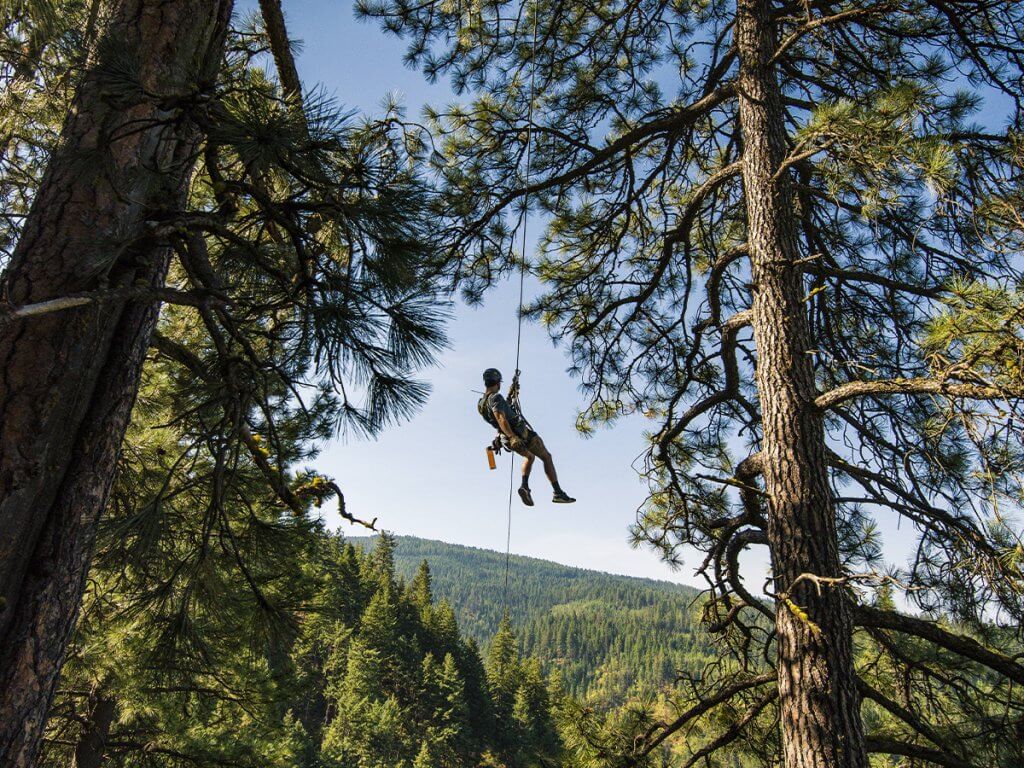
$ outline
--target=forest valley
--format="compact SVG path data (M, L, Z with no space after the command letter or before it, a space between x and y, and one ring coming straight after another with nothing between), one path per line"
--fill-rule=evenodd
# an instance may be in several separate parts
M675 685L678 674L697 678L715 665L715 645L702 633L677 649L663 647L669 634L636 632L628 618L641 612L636 607L615 616L617 605L649 607L662 619L656 626L695 626L699 612L670 587L606 576L595 589L584 571L571 574L600 614L608 615L625 647L599 665L647 671L668 651L666 672L656 684L647 678L619 685L606 674L588 674L570 695L558 656L568 647L573 660L588 659L587 637L602 631L576 600L561 604L559 614L530 622L528 646L555 660L544 668L538 658L521 659L509 620L500 618L482 659L476 640L462 638L455 614L474 615L480 606L471 594L458 597L458 608L434 598L431 572L425 560L410 569L422 549L437 553L450 586L475 575L488 590L487 553L403 538L381 535L371 547L316 530L296 559L302 566L260 575L305 608L295 624L270 633L242 585L233 596L222 591L193 627L192 646L169 647L158 632L172 617L155 615L135 616L123 608L125 596L99 586L89 593L51 718L41 766L112 766L177 765L412 767L539 766L589 767L622 764L641 731L698 703ZM675 765L693 760L705 738L730 722L721 714L694 722L694 737L663 744L643 765ZM516 603L547 603L566 596L557 574L568 570L526 561L518 567L531 581ZM739 741L723 753L716 764L738 768L760 765L757 742ZM869 709L878 731L898 731L898 722L882 709ZM879 648L865 645L860 656L864 666L880 663ZM993 764L1012 764L1018 754L988 752ZM590 659L582 664L594 673L600 668ZM605 638L588 649L614 646ZM413 570L410 581L395 574ZM496 567L504 557L493 552Z
M88 599L54 707L41 765L66 766L203 764L269 766L409 766L537 765L554 763L563 748L554 720L564 703L556 683L547 679L536 661L520 660L511 628L505 623L491 642L485 665L476 644L461 637L450 605L432 600L430 573L425 563L409 584L395 580L392 539L383 536L371 555L335 536L315 530L285 567L257 575L289 603L304 606L290 627L285 616L261 616L261 606L246 597L244 584L218 595L197 618L186 637L175 637L174 616L124 611L124 596L98 585Z
M411 120L398 103L357 118L301 76L282 0L0 0L0 766L133 766L528 767L1015 768L1024 764L1024 543L1020 518L1024 492L1024 2L1008 0L358 0L356 16L407 43L406 64L452 86L456 101ZM495 589L481 622L468 592L434 600L429 567L396 576L394 541L383 535L372 551L324 528L326 509L360 531L388 527L369 510L349 508L343 483L308 468L330 438L399 429L429 397L421 371L439 358L453 302L479 303L503 280L526 273L540 288L521 313L559 342L584 399L576 425L582 434L640 417L648 426L636 467L648 490L630 534L670 564L694 563L706 590L665 604L626 589L550 601L550 614L495 616ZM910 558L892 563L878 533L882 521L908 536ZM544 228L535 248L517 245L527 216ZM746 567L754 547L771 563L767 582Z

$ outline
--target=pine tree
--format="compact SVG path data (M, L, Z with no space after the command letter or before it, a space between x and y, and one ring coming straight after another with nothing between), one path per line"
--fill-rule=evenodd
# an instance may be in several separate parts
M528 202L549 221L536 258L522 256L545 289L527 310L563 341L591 402L577 423L584 432L636 412L655 422L644 471L652 490L634 532L674 562L695 546L710 587L705 621L726 643L725 659L701 680L672 732L711 710L729 711L735 728L710 719L709 754L750 735L772 760L774 746L761 738L765 724L776 723L787 768L866 766L869 752L956 761L927 739L929 710L918 701L904 713L912 743L863 733L853 635L913 637L985 665L1002 679L996 699L1006 713L1017 707L1007 636L991 631L991 616L1019 625L1021 581L1005 511L1021 504L1018 452L1005 427L1020 418L1023 390L990 376L987 359L964 354L964 336L935 351L927 328L950 307L979 304L964 286L1017 284L1024 276L1011 254L1020 241L1019 194L1024 5L1006 0L910 0L806 4L767 0L622 4L594 9L581 3L513 2L471 7L369 0L360 9L410 41L409 58L431 77L449 76L468 102L432 113L444 150L434 156L453 250L470 250L463 272L471 299L520 263L508 224ZM958 630L868 605L863 586L888 578L872 527L874 516L894 515L918 533L920 555L896 576L910 604L965 620ZM768 546L773 579L762 595L740 573L743 550ZM640 741L622 740L634 761L663 744L657 728ZM893 662L915 675L914 662L889 643Z
M433 603L432 582L429 566L425 559L420 565L415 576L409 586L410 599L417 608L426 623L431 623L428 612Z
M398 630L398 606L396 596L390 583L386 582L373 594L360 620L359 635L368 647L375 649L385 656L395 656L400 638Z
M332 681L331 687L337 715L324 730L323 755L340 766L356 765L362 768L373 766L393 765L403 754L403 739L404 717L401 704L395 695L395 684L390 672L394 667L394 659L357 636L343 649L347 659L343 676Z
M495 739L496 728L493 704L488 692L486 673L479 649L475 641L471 639L459 648L458 661L464 684L465 698L469 714L468 718L470 731L470 750L476 759Z
M13 75L12 105L0 128L0 193L12 213L2 225L0 337L4 369L0 374L0 557L0 655L0 756L16 765L31 761L76 614L101 513L106 506L119 455L136 455L122 440L134 404L144 423L146 401L135 397L144 375L176 406L167 429L182 441L173 460L141 468L177 486L195 461L210 468L206 522L224 529L224 501L246 484L235 481L241 463L295 519L334 496L341 516L355 522L336 483L295 466L315 455L315 444L341 429L372 434L414 410L428 390L411 376L444 341L435 278L445 270L431 245L423 190L407 151L417 140L389 121L354 126L335 104L296 89L293 66L282 66L278 83L268 78L260 59L269 44L277 62L291 62L277 2L261 3L270 16L264 30L248 20L232 29L232 3L116 1L92 3L17 3L0 8L3 29L26 40L5 51L1 78ZM193 573L209 560L209 542L200 528ZM147 514L120 519L125 526L156 524L162 504ZM31 645L40 664L21 663ZM251 553L237 547L242 572Z
M520 748L519 735L516 730L514 711L520 680L520 667L515 636L507 614L490 644L486 665L487 685L495 723L495 746L497 753L504 763L513 763Z
M465 685L453 655L449 653L445 656L437 678L437 687L441 705L432 718L436 728L440 729L438 741L446 754L448 763L453 766L473 764L476 756L472 747L472 738L469 711L466 698Z
M395 536L387 532L382 532L376 539L370 560L370 568L367 574L368 580L375 580L382 584L389 584L393 589L395 585L395 569L394 554L396 546Z
M98 517L109 493L119 448L129 418L170 257L170 244L151 234L161 217L182 206L196 150L197 126L193 114L170 119L163 93L183 98L205 91L216 77L232 6L231 1L154 3L140 0L113 3L95 63L83 76L70 113L1 278L6 311L0 331L0 434L0 564L0 763L29 767L35 758L47 710L78 611ZM83 307L22 320L9 310L56 301L81 293L94 296ZM124 60L136 62L134 89L127 83L118 97L107 90L114 66ZM98 136L119 136L111 145L96 146ZM95 302L97 293L111 293L106 302ZM142 295L130 302L131 290Z
M413 764L413 768L436 768L443 764L439 761L431 744L431 740L424 740Z
M446 600L442 600L434 606L430 613L429 624L439 648L446 652L457 649L460 631L453 608Z
M519 670L516 636L512 628L510 619L506 615L502 620L497 632L491 642L488 653L487 666L488 681L493 691L497 692L495 700L502 698L509 699L514 692L518 678Z

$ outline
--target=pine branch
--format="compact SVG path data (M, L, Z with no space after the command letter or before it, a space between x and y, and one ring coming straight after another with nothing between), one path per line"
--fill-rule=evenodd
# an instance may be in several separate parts
M725 371L725 387L691 406L675 425L664 430L658 437L658 455L665 462L668 458L668 446L696 419L714 407L740 396L740 381L738 365L735 355L736 337L739 331L749 323L752 316L748 311L737 313L722 326L721 354Z
M936 300L948 295L948 291L941 288L917 285L893 278L887 275L861 270L835 268L830 266L824 266L814 261L808 261L804 269L805 273L819 277L831 278L839 281L867 283Z
M830 25L838 25L850 21L882 14L894 8L896 4L892 2L884 2L872 7L857 7L844 10L829 16L822 16L808 20L797 28L784 40L779 45L772 59L773 63L779 61L789 49L803 37L809 33Z
M916 745L883 736L869 736L864 740L869 753L895 755L912 758L948 768L976 768L971 763L965 762L943 751Z
M726 560L728 567L728 579L729 585L743 601L766 617L770 621L775 622L775 615L773 611L750 593L742 583L739 571L739 557L743 549L752 544L768 545L767 535L764 531L750 528L739 531L736 535L730 538L726 551Z
M735 681L703 699L686 711L670 724L666 725L654 739L645 743L640 752L628 758L625 763L626 766L637 766L642 760L667 739L690 722L743 692L776 681L776 676L773 672Z
M828 410L856 398L903 394L908 395L931 394L941 395L957 399L984 400L988 401L999 400L1016 399L1024 397L1024 390L1014 387L1001 387L961 383L929 378L911 378L883 380L849 382L819 396L815 399L816 408L823 411Z
M13 305L0 303L0 327L13 322L97 304L122 301L155 300L163 303L198 307L230 303L228 298L220 293L204 289L182 291L164 288L142 287L130 287L101 291L77 293L24 305Z
M689 768L706 759L716 752L735 742L742 734L747 725L759 715L766 707L777 699L779 695L778 688L773 688L749 707L739 719L734 720L725 731L711 742L698 750L688 759L682 768Z
M284 16L279 0L260 0L259 5L270 44L271 51L285 97L301 109L302 105L302 86L292 51Z
M999 552L971 520L965 517L959 517L948 511L928 503L924 499L914 496L899 484L877 472L847 462L837 454L829 451L829 465L853 478L867 491L873 495L878 493L867 484L872 482L907 503L898 507L879 493L874 501L893 508L919 523L932 526L936 523L946 526L949 530L964 538L980 551L993 558L998 557Z
M853 610L855 623L860 627L891 630L917 637L985 666L1018 684L1024 685L1024 667L1011 657L986 647L971 637L954 633L941 628L937 623L895 612L864 605L856 605Z
M249 422L239 424L239 435L255 464L280 500L297 516L306 515L306 505L290 488L284 475L271 464L262 445L253 434ZM184 346L159 333L153 333L152 346L164 356L181 364L199 379L209 382L212 376L200 359ZM368 522L354 516L347 509L344 496L337 484L331 481L328 485L337 497L340 515L351 523L375 530L376 518Z
M596 171L621 154L637 151L637 144L660 134L673 134L696 124L699 119L709 114L715 109L736 96L735 85L727 84L688 105L675 109L671 114L641 125L620 136L578 166L557 175L511 191L505 194L480 217L471 223L462 234L461 240L470 241L479 236L489 222L515 201L524 197L530 197L549 189L568 185Z
M894 701L874 688L862 678L858 678L858 687L862 696L866 699L874 702L926 738L950 756L955 755L957 751L926 722L905 707Z

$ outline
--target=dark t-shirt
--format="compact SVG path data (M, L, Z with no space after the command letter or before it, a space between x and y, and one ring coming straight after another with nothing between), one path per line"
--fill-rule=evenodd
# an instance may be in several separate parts
M514 410L500 393L493 393L482 397L478 403L478 410L483 418L490 424L500 431L500 427L497 418L497 414L503 414L512 428L520 437L525 437L529 430L528 426L522 416Z

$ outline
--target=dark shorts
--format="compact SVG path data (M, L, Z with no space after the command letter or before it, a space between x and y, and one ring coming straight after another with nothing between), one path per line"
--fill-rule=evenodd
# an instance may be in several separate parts
M544 460L548 455L548 451L541 437L536 432L531 432L530 436L525 440L526 445L525 450L515 451L525 457L532 455Z

